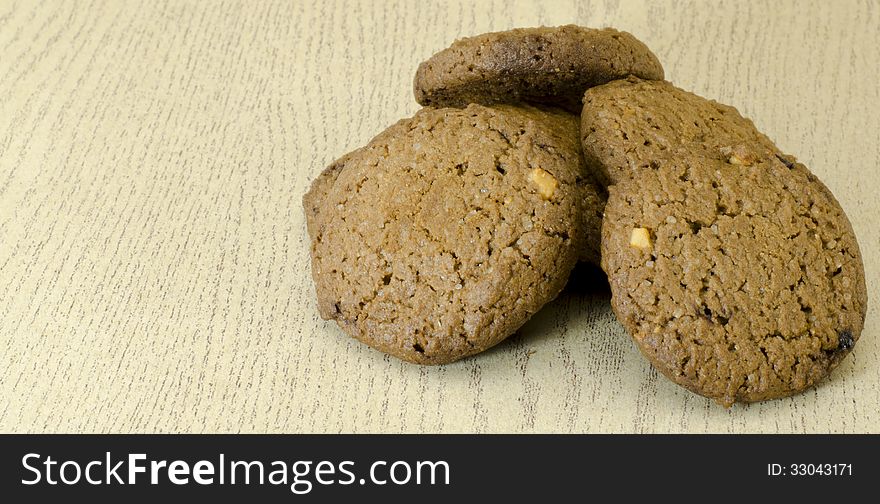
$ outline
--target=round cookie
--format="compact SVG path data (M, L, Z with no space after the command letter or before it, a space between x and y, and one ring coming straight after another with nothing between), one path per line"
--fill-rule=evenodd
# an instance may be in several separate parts
M664 79L663 69L655 55L641 42L630 34L609 28L593 29L568 25L559 27L523 28L484 34L458 40L419 65L414 81L415 100L422 105L461 107L471 103L512 103L527 101L556 105L580 114L584 89L631 75L649 79Z
M726 159L733 153L722 151L721 147L740 146L748 149L739 156L773 154L780 153L772 141L756 129L752 121L740 115L735 108L699 96L676 87L666 81L646 81L631 77L589 89L585 92L581 123L582 141L586 162L601 183L608 185L616 183L648 167L651 160L660 155L666 155L684 146L699 145L710 155Z
M587 238L582 225L585 189L591 186L585 175L579 144L577 118L565 112L526 107L472 105L464 109L425 109L385 130L364 147L344 156L321 175L303 200L312 240L312 269L321 317L336 320L346 332L368 345L405 360L425 364L442 364L483 351L510 335L563 288Z
M867 304L863 266L857 242L847 217L829 190L803 166L781 156L768 154L743 161L725 161L722 155L692 147L690 156L658 156L650 160L650 168L609 188L610 193L603 226L602 263L611 283L613 311L654 366L674 382L729 407L735 401L752 402L799 393L824 378L852 350L862 331Z

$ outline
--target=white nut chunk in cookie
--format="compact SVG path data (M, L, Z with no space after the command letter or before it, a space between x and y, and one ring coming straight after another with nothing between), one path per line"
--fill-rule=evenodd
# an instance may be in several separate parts
M640 249L649 249L652 245L649 231L645 228L639 227L632 230L630 238L630 246Z
M735 145L735 146L722 147L721 151L723 155L728 156L728 162L731 164L745 166L753 166L758 160L758 155L754 152L744 145Z
M558 181L548 172L540 168L533 168L529 175L529 180L536 185L539 193L542 197L547 200L551 199L558 185Z

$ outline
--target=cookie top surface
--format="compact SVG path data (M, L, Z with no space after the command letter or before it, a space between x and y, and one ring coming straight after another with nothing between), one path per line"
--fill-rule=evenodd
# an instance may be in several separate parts
M367 344L405 360L430 364L449 362L491 347L513 333L536 311L560 292L583 247L584 168L579 146L577 118L567 113L529 107L472 105L464 109L424 109L388 128L366 145L331 165L303 199L312 242L312 269L321 317L336 320L345 331Z
M641 42L630 34L609 28L593 29L569 25L557 27L523 28L484 34L458 40L449 47L435 54L419 66L414 81L414 91L417 102L423 105L460 107L472 103L513 103L524 101L552 104L579 114L584 89L631 75L649 79L663 79L663 69L655 55Z
M866 291L862 259L850 223L830 191L802 165L773 154L741 164L731 163L709 153L698 153L690 157L657 157L638 175L611 187L603 228L602 259L612 290L612 304L616 315L654 366L678 384L726 405L786 396L803 390L825 377L852 348L861 334L866 310Z
M586 90L581 118L581 135L586 162L603 184L610 185L636 174L657 156L672 155L684 146L686 151L696 144L712 156L725 157L721 147L737 146L747 148L750 156L759 156L768 153L780 153L773 142L756 129L752 121L744 117L734 108L680 89L665 81L647 81L634 78L628 78Z

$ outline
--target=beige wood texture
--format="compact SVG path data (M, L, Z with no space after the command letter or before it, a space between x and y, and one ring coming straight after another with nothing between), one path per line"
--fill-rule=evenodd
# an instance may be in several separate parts
M880 432L880 325L878 321L878 167L880 159L880 8L876 1L550 2L342 2L16 1L0 0L0 432ZM613 317L601 276L591 269L578 270L569 289L510 340L482 355L443 367L420 367L393 360L352 340L317 315L300 200L310 181L329 161L362 144L391 123L418 110L410 89L416 64L460 36L512 27L571 23L627 29L653 47L676 84L738 107L789 152L798 156L834 191L852 221L865 257L870 307L864 333L853 355L820 387L793 398L725 409L669 383L650 368Z

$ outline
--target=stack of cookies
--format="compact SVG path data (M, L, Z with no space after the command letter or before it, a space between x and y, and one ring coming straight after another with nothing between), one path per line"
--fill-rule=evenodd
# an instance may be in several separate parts
M577 261L597 262L608 275L615 315L653 365L674 382L726 405L792 395L820 381L851 351L862 330L866 308L866 288L859 249L849 221L830 191L803 165L781 151L733 108L688 93L663 80L664 70L652 52L628 32L565 26L514 30L461 39L418 66L413 87L422 111L391 126L364 146L335 161L319 175L303 199L320 314L360 341L403 360L423 364L443 364L484 351L514 333L540 308L559 294Z

